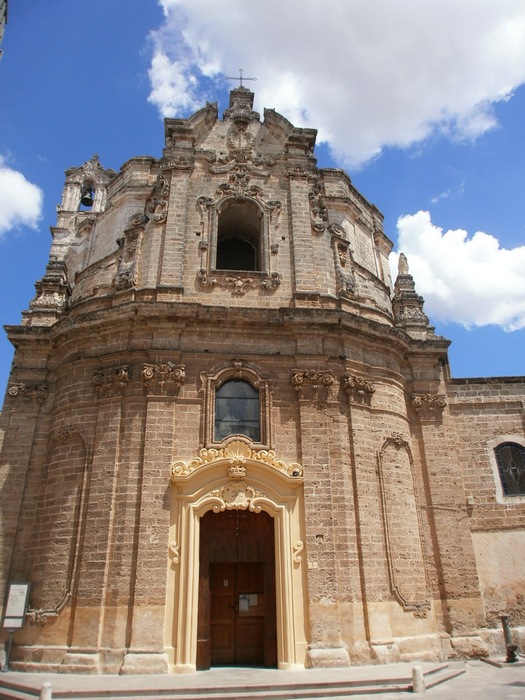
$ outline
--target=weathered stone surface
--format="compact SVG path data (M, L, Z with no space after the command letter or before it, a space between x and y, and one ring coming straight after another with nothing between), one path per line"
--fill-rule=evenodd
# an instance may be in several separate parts
M383 231L383 217L341 170L316 168L314 130L297 128L271 109L258 116L249 90L237 88L221 120L216 105L209 105L187 119L167 119L163 157L132 157L118 173L103 168L97 157L67 172L46 271L20 324L6 329L17 351L0 420L1 535L0 570L2 594L8 580L31 580L32 589L26 626L18 633L12 659L18 669L97 673L191 672L209 661L225 631L212 615L210 577L214 563L264 564L264 583L256 590L239 590L227 610L255 607L267 599L264 662L282 669L483 655L500 646L498 613L507 610L515 627L525 623L524 568L525 494L505 495L493 450L502 442L525 446L523 423L525 378L451 379L447 361L448 341L434 333L405 259L393 286L387 260L392 244ZM271 521L271 561L264 559L255 529L250 547L239 555L223 514L257 518L263 511ZM240 380L249 384L258 404L247 424L243 412L220 415L215 394L223 385ZM215 517L223 548L213 561L200 537L200 521L209 511ZM89 185L95 198L89 211L79 207L81 194ZM220 421L227 436L215 437Z

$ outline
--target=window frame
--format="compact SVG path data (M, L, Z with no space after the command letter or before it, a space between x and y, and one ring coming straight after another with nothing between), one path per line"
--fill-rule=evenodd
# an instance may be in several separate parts
M496 448L507 443L517 444L525 449L525 439L523 435L513 434L505 434L491 440L487 445L489 459L492 469L495 486L496 496L496 502L500 504L515 504L525 504L525 494L521 495L508 495L504 492L500 474L500 470L496 453Z
M243 440L259 449L269 449L271 443L270 428L270 410L269 387L267 379L260 371L239 360L235 360L227 365L222 365L217 371L208 373L201 373L201 379L205 393L205 405L203 434L203 442L205 447L219 448L223 446L233 438ZM255 441L244 435L235 433L227 436L219 441L215 439L215 412L216 408L215 397L216 390L229 381L235 379L247 382L259 395L259 422L260 430L259 441Z

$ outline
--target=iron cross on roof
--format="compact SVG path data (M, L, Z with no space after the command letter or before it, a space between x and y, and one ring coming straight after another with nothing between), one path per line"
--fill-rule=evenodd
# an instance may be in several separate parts
M254 77L245 78L247 77L243 77L243 69L239 69L239 77L234 77L226 76L226 79L230 80L239 80L240 82L240 87L243 87L243 80L250 80L255 81L258 79Z

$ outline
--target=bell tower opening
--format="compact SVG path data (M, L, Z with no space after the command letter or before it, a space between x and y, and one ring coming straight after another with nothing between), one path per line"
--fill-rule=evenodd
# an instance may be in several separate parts
M218 221L216 265L216 270L230 270L261 271L261 219L260 214L256 207L248 203L233 203L223 206L219 214Z

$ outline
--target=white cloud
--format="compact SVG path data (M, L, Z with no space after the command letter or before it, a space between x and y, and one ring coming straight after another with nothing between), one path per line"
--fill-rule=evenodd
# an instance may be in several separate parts
M4 158L0 155L0 236L11 229L26 226L36 229L42 214L43 194L39 187L28 181L22 173L7 166Z
M400 217L397 224L399 237L398 248L407 255L410 273L414 278L417 292L425 298L425 310L431 321L456 322L468 327L495 324L508 331L525 328L525 245L508 250L501 247L499 241L493 236L479 231L470 237L463 229L444 231L432 223L429 211L420 211L415 214ZM391 260L393 278L397 275L398 254L392 254Z
M319 139L329 142L335 157L348 166L364 162L378 154L385 145L408 146L440 129L453 138L474 138L496 124L492 104L507 98L525 79L525 3L521 0L381 0L336 0L323 7L313 0L267 0L261 4L244 0L161 0L166 22L153 35L154 53L150 70L151 98L163 115L180 115L203 105L203 99L214 99L214 91L203 95L203 84L243 67L248 75L257 75L256 108L273 107L297 124L319 129Z

